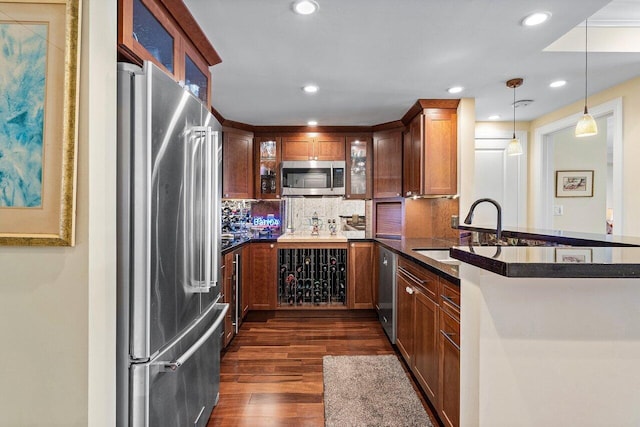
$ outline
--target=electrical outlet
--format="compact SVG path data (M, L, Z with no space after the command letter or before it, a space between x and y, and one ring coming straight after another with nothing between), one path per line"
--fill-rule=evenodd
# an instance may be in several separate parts
M563 205L554 205L553 208L553 215L556 216L562 216L563 214Z

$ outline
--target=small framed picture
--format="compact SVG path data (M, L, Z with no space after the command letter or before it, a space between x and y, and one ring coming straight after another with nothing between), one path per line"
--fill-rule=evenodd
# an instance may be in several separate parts
M568 247L566 248L555 248L555 263L592 263L592 248L586 248Z
M556 173L556 197L593 197L593 186L594 170L558 170Z

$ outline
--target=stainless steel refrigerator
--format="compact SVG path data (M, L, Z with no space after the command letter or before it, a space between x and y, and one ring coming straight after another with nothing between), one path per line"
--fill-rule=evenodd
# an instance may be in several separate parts
M217 401L219 388L220 343L228 304L219 303L220 227L220 125L200 101L153 64L145 62L142 68L126 63L118 64L118 210L117 421L118 426L205 426Z

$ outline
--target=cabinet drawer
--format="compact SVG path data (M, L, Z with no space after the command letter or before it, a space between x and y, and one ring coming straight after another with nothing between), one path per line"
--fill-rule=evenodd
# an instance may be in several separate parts
M450 343L455 345L455 346L459 351L460 345L460 324L458 320L441 309L440 312L440 331L441 337Z
M438 301L438 277L434 274L419 266L414 263L400 257L399 256L398 265L398 271L402 274L413 284L418 287L430 298L437 303Z
M443 310L453 317L458 321L460 320L460 291L459 287L441 278L440 279L440 289L439 304L442 310Z

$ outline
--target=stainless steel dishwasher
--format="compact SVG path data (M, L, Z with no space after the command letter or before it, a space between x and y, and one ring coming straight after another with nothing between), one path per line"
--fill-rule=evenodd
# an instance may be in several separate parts
M376 307L379 319L384 329L392 344L396 343L396 257L395 253L379 245L379 251L378 264L379 268L378 291L378 299Z

